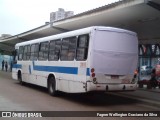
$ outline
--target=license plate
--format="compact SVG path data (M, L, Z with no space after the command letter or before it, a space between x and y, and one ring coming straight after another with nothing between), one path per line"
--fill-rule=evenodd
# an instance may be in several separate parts
M119 76L117 75L111 75L111 79L119 79Z

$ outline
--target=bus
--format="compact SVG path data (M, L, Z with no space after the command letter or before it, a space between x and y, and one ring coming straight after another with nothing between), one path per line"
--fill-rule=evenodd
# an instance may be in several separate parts
M138 43L137 34L131 31L126 30L117 28L100 26L94 26L85 28L46 37L15 44L15 51L17 51L15 55L16 61L12 69L12 78L19 81L21 84L25 83L29 83L44 87L48 89L50 95L56 96L59 91L70 93L87 93L93 91L100 91L104 92L109 91L132 91L136 90L137 86L137 78L135 74L135 71L137 67L138 55Z

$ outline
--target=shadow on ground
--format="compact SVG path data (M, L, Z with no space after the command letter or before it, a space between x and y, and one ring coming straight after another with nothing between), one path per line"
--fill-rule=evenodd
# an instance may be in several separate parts
M119 105L134 104L139 102L137 100L124 97L111 94L113 93L111 92L101 93L97 92L89 93L75 93L77 94L73 93L72 94L60 92L59 91L59 95L55 97L60 99L64 99L68 101L70 101L81 104L91 106L110 106ZM23 86L34 90L42 92L49 95L48 92L48 90L46 88L31 84L25 83ZM19 84L20 86L20 84L16 82L15 84Z

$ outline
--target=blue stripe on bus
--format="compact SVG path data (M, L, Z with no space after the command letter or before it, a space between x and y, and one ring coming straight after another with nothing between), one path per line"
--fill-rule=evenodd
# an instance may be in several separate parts
M62 73L69 74L78 74L78 67L69 67L55 66L45 66L35 65L33 61L33 70L39 71L52 72ZM18 64L14 64L13 67L14 68L22 68L22 65ZM86 75L89 76L90 76L90 70L91 69L87 68ZM29 72L31 75L31 66L29 66Z
M22 68L22 65L20 64L13 64L12 68Z
M86 75L89 76L90 76L90 69L88 68L87 67L87 71Z
M53 72L61 73L72 74L78 74L78 68L76 67L67 67L53 66L40 66L36 65L32 67L34 68L32 69L39 71Z

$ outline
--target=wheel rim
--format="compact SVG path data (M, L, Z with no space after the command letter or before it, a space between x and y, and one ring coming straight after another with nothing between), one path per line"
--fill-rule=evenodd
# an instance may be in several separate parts
M53 78L52 77L49 81L49 90L50 94L55 94L55 82Z
M54 91L53 84L54 83L50 81L49 87L50 93L53 93Z

